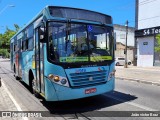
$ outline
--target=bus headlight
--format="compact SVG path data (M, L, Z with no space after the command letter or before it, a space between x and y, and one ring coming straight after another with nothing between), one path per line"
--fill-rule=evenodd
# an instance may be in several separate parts
M59 76L54 76L54 80L55 82L59 82L60 80Z
M59 82L60 80L59 76L55 76L52 74L51 74L47 77L51 80L54 80L55 82Z
M69 87L69 84L67 78L56 75L50 74L49 73L48 77L51 81L57 84L62 85L68 87Z
M48 77L50 80L54 79L54 75L53 74L49 74Z

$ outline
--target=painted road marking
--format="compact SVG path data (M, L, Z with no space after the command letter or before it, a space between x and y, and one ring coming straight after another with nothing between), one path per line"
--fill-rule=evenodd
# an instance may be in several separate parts
M22 111L21 107L19 105L11 94L6 86L3 81L2 79L2 82L5 90L14 104L16 107L18 111ZM26 117L22 117L23 119L24 120L30 120Z
M117 100L121 102L123 102L136 107L143 109L147 111L158 111L160 110L153 109L139 104L131 102L127 102L124 100L113 96L104 94L104 96Z

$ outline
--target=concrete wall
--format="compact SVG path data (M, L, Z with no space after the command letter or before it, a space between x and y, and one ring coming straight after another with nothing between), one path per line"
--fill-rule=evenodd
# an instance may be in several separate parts
M160 26L160 0L138 0L138 29L150 28L153 27Z
M141 37L143 38L138 38L137 41L138 41L137 46L137 66L144 67L149 67L153 66L154 54L154 37Z
M137 30L141 31L141 29L146 29L147 34L145 34L144 33L141 37L137 38L137 66L148 67L154 66L154 65L158 66L158 63L160 66L160 60L154 59L157 57L154 55L158 54L154 51L154 46L155 46L154 42L155 40L154 36L159 33L159 29L153 32L153 30L149 30L149 28L153 28L154 27L159 28L160 26L160 0L136 0L137 5L136 8L137 13L136 20ZM148 34L150 37L145 36ZM156 60L156 64L155 62Z

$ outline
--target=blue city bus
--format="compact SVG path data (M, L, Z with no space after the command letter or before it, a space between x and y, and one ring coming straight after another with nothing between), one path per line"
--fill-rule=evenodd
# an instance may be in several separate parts
M11 68L14 72L16 79L19 79L25 82L30 88L36 96L40 95L45 98L46 101L59 101L76 99L88 97L97 95L105 93L114 90L115 84L115 73L114 52L115 44L113 34L113 25L111 16L96 12L88 10L75 8L55 6L46 6L40 13L23 28L12 37L10 41L11 57Z

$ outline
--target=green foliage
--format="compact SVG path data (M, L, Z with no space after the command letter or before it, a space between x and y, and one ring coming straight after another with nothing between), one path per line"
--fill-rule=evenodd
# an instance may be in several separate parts
M16 32L18 32L20 28L17 24L14 24L14 25Z
M8 53L8 49L0 49L0 55L5 56L3 57L9 58L10 56L9 51Z
M157 43L155 47L155 51L158 52L160 52L160 35L159 33L156 37L157 41Z
M6 28L6 32L5 30L4 34L0 34L0 54L4 56L5 57L9 57L9 53L8 52L10 48L9 45L10 47L10 41L11 37L13 37L20 28L17 24L14 24L15 30L12 30L7 27Z

